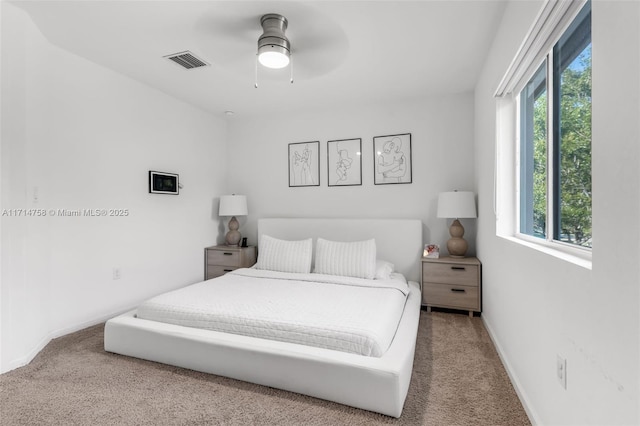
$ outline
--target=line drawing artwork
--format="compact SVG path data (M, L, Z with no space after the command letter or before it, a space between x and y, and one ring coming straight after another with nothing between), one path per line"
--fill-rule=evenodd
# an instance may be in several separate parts
M361 138L356 139L336 140L327 142L328 168L328 186L338 186L361 185Z
M294 143L289 144L289 186L319 186L319 141L310 142Z
M375 171L374 184L412 183L411 156L411 134L402 134L400 135L394 135L374 137L374 142L375 162L374 167Z
M338 177L336 183L337 184L342 181L347 180L347 174L348 170L351 166L353 159L350 158L347 149L340 149L338 142L336 146L338 154L338 161L336 164L336 173Z

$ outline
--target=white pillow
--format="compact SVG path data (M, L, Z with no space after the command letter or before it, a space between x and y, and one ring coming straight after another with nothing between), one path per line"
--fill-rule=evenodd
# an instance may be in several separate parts
M394 264L383 260L378 259L376 262L376 268L375 279L382 280L389 279L391 275L394 271Z
M305 240L293 241L282 240L271 237L267 235L262 235L259 242L258 257L256 269L270 270L274 271L298 273L310 273L311 269L313 243L311 238Z
M318 238L316 245L315 272L323 274L347 276L360 278L371 279L375 278L376 266L376 245L374 239L356 242L340 242L330 241Z

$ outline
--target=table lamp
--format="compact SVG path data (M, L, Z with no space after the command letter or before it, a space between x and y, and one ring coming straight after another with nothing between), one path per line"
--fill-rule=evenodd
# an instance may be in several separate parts
M467 241L462 238L464 234L464 228L458 219L461 218L475 218L477 217L474 193L465 191L456 191L452 192L444 192L439 194L438 199L437 218L454 218L449 230L451 237L447 243L447 248L451 257L465 257L468 246Z
M244 216L248 215L246 196L232 194L234 195L224 195L220 197L219 216L230 216L232 217L228 224L229 231L227 233L225 237L225 243L230 246L237 246L241 239L241 235L239 231L239 223L236 218L236 216Z

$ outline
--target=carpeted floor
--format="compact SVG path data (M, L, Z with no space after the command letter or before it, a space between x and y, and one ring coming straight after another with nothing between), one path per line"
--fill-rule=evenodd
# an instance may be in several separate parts
M103 350L103 325L95 326L52 341L29 365L0 376L0 424L5 425L310 425L523 425L530 424L480 318L460 314L422 311L412 380L401 418L397 419L301 395L230 379L108 353Z

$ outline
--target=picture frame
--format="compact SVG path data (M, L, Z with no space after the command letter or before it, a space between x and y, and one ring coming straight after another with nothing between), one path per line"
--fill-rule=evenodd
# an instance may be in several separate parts
M353 186L362 185L362 157L361 153L362 145L362 138L352 138L354 139L331 140L327 142L327 170L328 168L327 178L329 187L338 186Z
M288 146L288 159L289 181L289 187L299 187L320 186L319 175L320 164L319 151L320 141L312 141L310 142L304 142L290 143Z
M149 171L149 193L160 194L179 195L179 175L172 173L153 171Z
M411 133L380 136L373 137L374 163L374 185L395 184L405 184L412 183L411 137Z
M439 245L435 244L427 244L424 246L423 257L428 258L439 258L439 252L440 250Z

